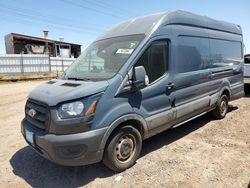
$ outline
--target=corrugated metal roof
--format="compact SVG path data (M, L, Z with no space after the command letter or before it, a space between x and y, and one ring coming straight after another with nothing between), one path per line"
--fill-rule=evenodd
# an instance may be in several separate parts
M71 43L67 42L60 41L49 39L48 39L37 37L26 35L15 33L12 33L8 34L13 36L13 37L32 40L38 41L51 43L64 44L76 45L81 46L80 44Z

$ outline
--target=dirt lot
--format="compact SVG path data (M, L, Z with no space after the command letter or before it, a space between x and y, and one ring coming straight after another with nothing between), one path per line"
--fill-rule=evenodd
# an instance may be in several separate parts
M44 159L34 152L25 142L20 132L20 122L24 115L24 106L27 95L31 90L41 82L34 81L12 84L6 84L0 85L0 183L0 187L95 187L201 187L247 187L250 179L250 102L249 96L231 103L230 110L225 119L221 120L215 120L208 115L199 118L180 127L168 131L144 141L142 155L135 166L119 174L115 174L106 168L102 163L81 167L65 167L54 164ZM114 180L119 176L123 178L119 181Z

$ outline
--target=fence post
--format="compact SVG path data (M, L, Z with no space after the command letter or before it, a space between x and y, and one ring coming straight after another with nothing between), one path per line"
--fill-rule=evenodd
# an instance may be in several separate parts
M56 68L57 78L58 76L58 63L57 59L54 59L56 63Z
M24 73L24 69L23 58L23 53L21 53L20 60L20 65L22 67L20 67L22 75Z
M64 66L63 55L62 58L62 72L64 72Z
M51 74L51 63L50 54L48 54L49 67L49 71Z

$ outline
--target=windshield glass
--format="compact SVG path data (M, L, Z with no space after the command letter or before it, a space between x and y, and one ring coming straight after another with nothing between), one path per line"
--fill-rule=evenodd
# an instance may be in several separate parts
M106 39L95 42L90 45L83 53L65 72L64 77L65 79L84 80L91 80L95 81L100 80L105 80L110 78L114 76L128 59L135 49L143 39L145 35L133 35L129 36L125 36Z

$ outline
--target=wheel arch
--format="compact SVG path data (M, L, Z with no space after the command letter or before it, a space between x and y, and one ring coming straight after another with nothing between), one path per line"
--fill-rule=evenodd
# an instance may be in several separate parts
M229 101L231 97L231 91L229 87L230 86L225 86L223 87L222 87L220 92L219 99L224 93L228 98Z
M100 150L104 150L108 141L108 140L114 131L115 131L119 128L126 125L130 125L130 124L134 127L141 133L142 137L143 140L147 138L148 136L148 130L146 122L144 119L144 118L137 114L128 114L123 116L122 116L117 119L111 124L106 132L103 137L101 142L100 149Z

